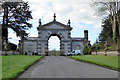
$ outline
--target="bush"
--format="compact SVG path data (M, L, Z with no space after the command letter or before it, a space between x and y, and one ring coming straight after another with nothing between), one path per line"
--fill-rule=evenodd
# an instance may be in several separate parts
M88 46L85 46L83 50L83 54L86 55L89 53L89 49Z
M17 48L17 45L16 45L12 43L8 43L8 50L13 50L14 52Z
M92 49L90 47L88 53L89 54L91 55Z
M96 46L94 45L90 47L91 52L92 51L95 51L96 50Z
M98 46L100 45L96 46L96 50L100 50L100 46Z

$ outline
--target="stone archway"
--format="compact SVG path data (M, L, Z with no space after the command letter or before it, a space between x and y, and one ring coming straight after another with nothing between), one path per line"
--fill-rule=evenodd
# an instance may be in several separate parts
M60 42L60 53L62 54L61 50L62 51L61 38L62 37L58 34L50 34L47 40L49 41L49 39L53 36L57 36L55 37L59 38ZM48 42L47 44L49 44ZM47 46L48 48L48 45ZM49 52L48 51L48 53L49 53ZM47 54L47 53L46 52L46 54Z
M23 40L20 40L19 47L21 51L25 52L29 52L29 51L38 53L39 54L43 55L43 56L48 54L48 40L50 36L55 35L59 37L60 41L60 49L61 53L65 54L72 51L73 50L81 50L81 52L83 51L84 47L84 45L89 45L87 44L91 42L88 39L88 30L84 30L84 37L72 37L71 39L71 33L72 27L70 25L70 21L69 19L67 25L61 23L55 20L57 19L55 19L56 17L54 13L54 17L53 21L49 22L50 23L44 24L42 26L41 22L41 18L39 21L39 26L37 27L38 33L38 37L27 37Z
M48 40L50 36L55 35L59 37L60 41L60 48L61 54L65 54L71 51L71 32L72 28L70 26L70 19L67 25L61 23L57 21L56 22L55 16L54 14L54 20L53 21L43 25L41 23L41 19L39 22L39 27L37 28L38 30L38 53L41 53L43 55L47 55L48 53Z

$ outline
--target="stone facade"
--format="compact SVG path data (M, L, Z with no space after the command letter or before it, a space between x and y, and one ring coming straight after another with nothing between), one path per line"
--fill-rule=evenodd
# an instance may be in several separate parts
M54 13L54 20L48 23L43 25L41 24L41 20L39 20L39 26L37 27L38 33L38 37L27 37L23 42L23 52L38 52L39 54L46 55L48 54L48 41L51 36L57 36L60 40L60 48L61 54L65 54L72 51L73 50L83 50L84 46L84 42L87 42L84 40L88 40L88 34L84 34L86 35L85 38L78 38L80 37L75 38L71 38L71 33L72 27L70 25L70 20L69 20L67 25L61 23L55 20L57 19L55 19L56 17Z
M77 38L72 38L71 44L72 42L71 46L72 44L72 50L81 50L81 53L83 51L84 47L84 38L80 38L76 37Z
M38 38L36 37L27 37L24 41L24 43L23 48L24 52L29 52L30 53L34 52L34 53L38 52L37 49L37 42Z

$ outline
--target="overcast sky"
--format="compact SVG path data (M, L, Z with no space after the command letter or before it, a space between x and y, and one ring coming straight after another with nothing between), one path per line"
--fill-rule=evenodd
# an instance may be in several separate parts
M30 32L29 33L30 38L31 37L37 37L38 35L37 29L36 29L38 26L39 19L41 19L42 23L43 24L47 23L53 20L53 16L55 12L56 14L56 20L64 24L67 24L69 18L71 21L71 27L73 28L71 32L71 37L84 37L84 30L88 30L89 34L89 39L91 42L92 45L96 40L97 39L99 34L101 31L101 23L102 17L95 14L94 13L94 9L89 5L92 3L88 1L90 0L23 0L28 2L30 6L30 10L32 10L32 14L33 18L30 22L33 24L33 27L26 32ZM49 48L50 50L55 49L59 50L59 44L60 46L59 39L56 37L51 37L49 40ZM9 37L12 37L12 39L8 39L12 42L16 44L18 44L19 37L18 39L15 35L16 34L11 31L13 30L9 30ZM51 43L54 42L56 43Z

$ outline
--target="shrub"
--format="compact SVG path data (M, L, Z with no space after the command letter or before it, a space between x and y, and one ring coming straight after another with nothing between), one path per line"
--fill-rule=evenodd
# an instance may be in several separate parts
M100 46L98 46L100 45L96 46L96 50L100 50Z
M94 45L90 47L91 52L92 51L95 51L96 50L96 46Z
M89 53L89 49L88 46L85 46L83 50L83 54L86 55Z
M92 50L93 49L89 48L88 53L89 54L91 55Z
M17 45L12 43L8 43L8 47L7 45L9 51L10 50L16 51L15 50L17 49Z

